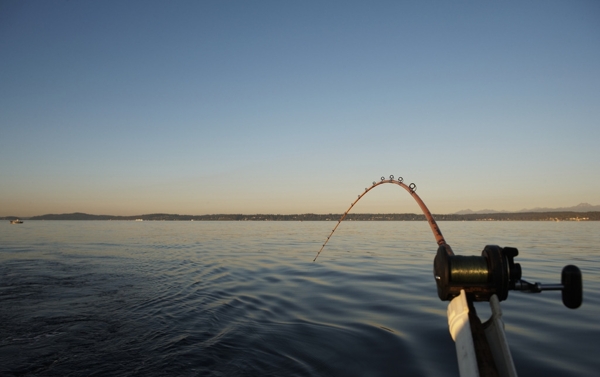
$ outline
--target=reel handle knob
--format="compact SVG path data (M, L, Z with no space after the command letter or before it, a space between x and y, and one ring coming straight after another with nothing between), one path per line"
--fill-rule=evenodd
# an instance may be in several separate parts
M561 275L561 282L563 287L562 292L562 298L563 304L568 308L575 309L582 305L582 275L580 269L576 266L572 265L568 265L563 268Z

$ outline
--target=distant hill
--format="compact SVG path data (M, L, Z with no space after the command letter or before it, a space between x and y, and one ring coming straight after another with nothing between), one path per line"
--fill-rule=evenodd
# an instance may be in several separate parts
M490 209L486 209L475 211L468 209L465 210L462 210L454 213L454 214L459 215L464 215L481 214L485 214L504 213L509 213L505 211L498 211Z
M538 207L531 209L524 209L518 212L587 212L600 211L600 205L592 205L588 203L581 203L577 205L572 207L547 208L542 208Z
M76 212L63 214L48 214L30 217L19 217L24 220L133 220L156 221L337 221L342 214L291 214L287 215L275 214L222 214L200 215L184 215L159 213L130 216L98 215ZM554 219L562 220L575 219L582 216L590 220L600 220L600 205L592 205L588 203L582 203L572 207L523 209L517 212L499 211L488 209L473 211L469 209L450 214L433 214L436 219L442 221L451 221L458 220L462 221L483 220L528 220L532 221ZM352 221L421 221L426 219L423 215L410 213L400 214L381 214L349 213L345 220ZM0 216L0 220L13 220L19 218L18 216Z
M105 220L118 219L122 216L100 215L95 215L77 212L76 213L62 214L47 214L39 216L34 216L29 218L29 220Z
M523 209L515 213L550 212L593 212L600 211L600 205L592 205L588 203L581 203L577 205L570 207L549 208L547 207L538 207L531 209ZM463 210L453 213L459 215L482 214L509 213L511 212L506 211L498 211L490 209L486 209L475 211L469 209Z
M289 214L285 215L279 214L230 214L194 215L165 214L161 213L130 216L95 215L82 213L71 213L69 214L50 214L32 217L25 220L120 220L131 221L135 220L152 221L337 221L342 214ZM600 211L591 211L587 212L577 211L554 211L548 212L525 210L514 213L505 212L485 213L473 213L475 212L456 214L433 214L434 218L439 221L578 221L585 220L600 221ZM425 216L421 214L406 213L402 214L385 214L349 213L345 220L350 221L426 221ZM583 206L576 207L581 210Z
M167 221L336 221L340 218L341 214L290 214L286 215L278 214L227 214L193 215L165 214L164 213L129 216L96 215L81 213L70 213L68 214L49 214L31 217L27 220L120 220ZM394 220L405 221L415 221L426 220L423 214L362 214L348 214L346 220L369 221L367 220L382 221Z

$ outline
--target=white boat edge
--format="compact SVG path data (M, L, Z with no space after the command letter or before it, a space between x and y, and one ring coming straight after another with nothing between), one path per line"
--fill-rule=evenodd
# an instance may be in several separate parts
M449 329L451 335L455 343L459 368L459 375L462 377L478 377L480 376L469 318L469 308L465 291L462 289L460 295L456 297L449 303L447 312ZM484 330L498 373L502 377L517 377L516 369L510 351L506 337L502 317L502 312L499 301L496 295L492 295L490 299L490 305L492 313L491 318L484 324Z

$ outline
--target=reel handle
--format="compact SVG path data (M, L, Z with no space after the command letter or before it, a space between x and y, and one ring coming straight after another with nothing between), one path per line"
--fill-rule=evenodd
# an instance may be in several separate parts
M563 286L562 293L562 298L563 304L568 308L575 309L582 305L582 275L580 269L574 265L568 265L563 268L561 275L561 282Z
M582 295L583 291L582 286L582 275L580 269L574 265L568 265L563 268L561 275L561 284L542 284L538 282L534 283L530 283L522 279L517 281L513 289L525 292L534 293L539 293L543 291L555 291L560 290L562 294L562 300L564 305L568 308L575 309L581 306L582 302Z

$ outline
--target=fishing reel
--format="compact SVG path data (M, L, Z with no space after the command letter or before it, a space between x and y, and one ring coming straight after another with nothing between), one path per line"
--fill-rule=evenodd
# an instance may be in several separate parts
M514 263L514 259L518 254L518 249L511 247L501 247L494 245L487 245L482 252L482 256L464 256L454 255L446 249L446 245L441 245L434 260L434 273L439 298L444 301L459 296L461 289L475 301L488 301L495 293L501 302L508 297L508 290L516 290L533 293L537 293L547 290L562 290L562 300L565 306L572 309L578 308L582 302L582 277L580 269L573 265L568 265L563 268L561 276L561 284L550 284L530 283L521 279L521 267L519 263Z

